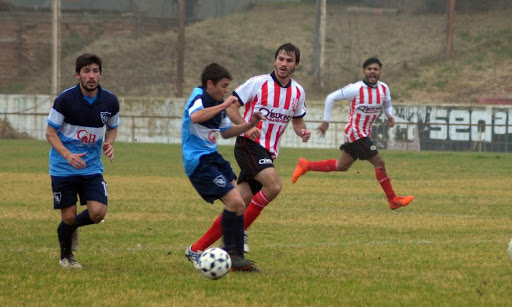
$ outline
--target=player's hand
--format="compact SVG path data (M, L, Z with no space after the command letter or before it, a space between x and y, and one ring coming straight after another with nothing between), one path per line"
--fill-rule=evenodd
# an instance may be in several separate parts
M320 126L316 129L319 136L324 137L327 130L329 126L329 122L327 122L323 121Z
M85 168L87 164L85 162L82 158L83 157L87 154L85 153L76 154L74 153L69 153L71 154L67 155L66 159L70 165L74 167L76 169L81 169Z
M395 121L393 116L388 116L388 126L390 127L394 127L395 125Z
M311 135L311 131L307 129L301 129L300 134L300 136L303 142L308 142L309 138L310 140Z
M223 103L224 109L229 107L233 104L237 102L238 102L238 98L236 96L232 95L230 95Z
M267 118L260 112L254 112L251 117L251 121L250 123L252 127L256 126L261 120L265 120Z
M104 143L103 146L103 153L109 158L111 163L113 162L114 156L114 149L112 145L108 143Z
M246 131L245 136L254 141L255 140L261 135L261 130L259 128L255 127L253 127Z

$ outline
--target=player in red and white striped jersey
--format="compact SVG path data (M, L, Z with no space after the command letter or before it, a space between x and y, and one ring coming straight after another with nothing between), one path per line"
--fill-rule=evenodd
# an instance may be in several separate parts
M306 113L305 100L305 91L291 76L298 66L300 59L300 50L291 43L285 43L276 50L274 62L275 70L269 74L256 76L248 80L237 88L232 94L239 99L227 111L231 121L235 124L243 124L255 112L261 112L266 119L242 135L238 136L235 145L235 157L241 170L238 180L237 188L245 201L246 209L244 216L244 228L247 229L251 225L261 212L280 192L282 188L282 182L273 164L279 153L280 140L287 126L291 122L295 133L306 143L312 134L307 128L303 119ZM219 217L201 239L192 246L192 250L203 250L220 238L222 231ZM243 117L240 113L239 109L243 109ZM244 251L248 251L247 245Z
M389 178L386 173L384 160L370 138L373 123L383 109L384 113L388 118L389 126L393 127L395 123L389 88L385 83L379 81L382 65L378 58L370 58L363 63L363 70L365 76L363 80L346 86L328 95L325 102L323 122L317 130L321 136L324 136L329 124L331 111L335 102L341 100L348 100L350 104L349 120L345 128L345 144L340 146L341 156L338 160L332 159L320 161L309 161L303 158L299 159L296 169L292 177L292 182L295 183L299 177L310 171L330 172L335 171L347 171L356 159L367 160L374 165L377 179L385 192L391 209L394 210L407 205L413 200L414 196L401 197L396 195L393 189Z

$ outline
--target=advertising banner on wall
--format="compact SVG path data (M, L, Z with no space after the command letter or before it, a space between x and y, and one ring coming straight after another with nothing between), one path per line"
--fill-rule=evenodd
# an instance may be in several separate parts
M406 150L466 151L499 152L512 152L512 106L487 106L483 107L475 106L394 106L395 120L398 124L390 129L382 119L386 118L381 114L372 132L372 137L380 147L389 149Z

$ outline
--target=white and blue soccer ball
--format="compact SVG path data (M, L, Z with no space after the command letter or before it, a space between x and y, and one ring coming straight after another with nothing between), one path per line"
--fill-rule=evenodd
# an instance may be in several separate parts
M508 255L510 260L512 261L512 239L511 239L508 245L508 250L507 248Z
M213 280L219 279L226 275L230 271L231 265L231 258L227 252L220 248L210 248L202 253L199 259L199 268L202 274L206 277Z

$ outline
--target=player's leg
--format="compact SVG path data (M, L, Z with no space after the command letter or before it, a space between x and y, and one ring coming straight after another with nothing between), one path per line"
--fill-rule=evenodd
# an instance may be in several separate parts
M391 181L386 172L384 160L380 154L377 154L367 160L372 163L375 168L376 177L387 197L390 209L394 210L407 205L414 199L413 195L401 197L396 195L392 186Z
M245 204L242 197L237 189L233 189L221 199L225 205L225 209L222 215L222 228L224 244L224 248L230 255L232 263L231 270L233 271L256 272L260 271L255 267L253 262L245 259L244 254L244 218Z
M245 215L245 229L248 229L252 223L256 220L262 211L271 201L277 197L280 192L282 188L282 184L281 180L274 167L270 167L264 169L255 176L254 179L261 184L262 188L256 193L254 195L247 207Z
M76 216L77 208L75 204L73 206L61 209L61 218L62 220L57 229L58 236L61 253L59 263L60 266L64 268L81 268L82 266L75 260L72 247L72 238L73 234L76 229L74 223Z
M81 268L81 265L75 261L72 251L72 234L76 228L75 225L77 209L76 205L77 201L78 186L74 177L57 177L51 176L51 182L53 194L54 209L60 209L61 221L57 229L58 239L60 247L60 256L59 265L64 268Z
M106 217L108 202L108 185L104 180L102 174L90 176L84 177L82 187L79 194L82 205L87 205L87 209L78 214L76 221L76 227L80 227L101 222Z
M220 199L225 204L225 210L223 211L221 220L224 243L224 248L230 255L235 254L243 256L243 244L244 218L245 204L237 189L233 189Z
M341 171L345 171L349 169L352 164L355 160L351 155L346 152L341 148L342 152L339 160L333 159L324 160L318 161L309 161L304 158L299 159L296 167L294 172L292 176L292 183L295 183L299 177L305 174L309 171L326 172Z
M201 197L208 202L213 204L215 200L224 198L230 192L235 189L236 183L236 176L233 172L231 166L217 153L201 157L201 162L194 172L189 178L192 184ZM196 242L186 249L185 254L186 258L191 261L196 269L199 269L198 262L201 253L222 237L222 220L223 214L220 214L215 220L211 226ZM217 183L214 185L210 184L213 182ZM243 200L241 202L243 206ZM222 178L222 180L217 179Z

